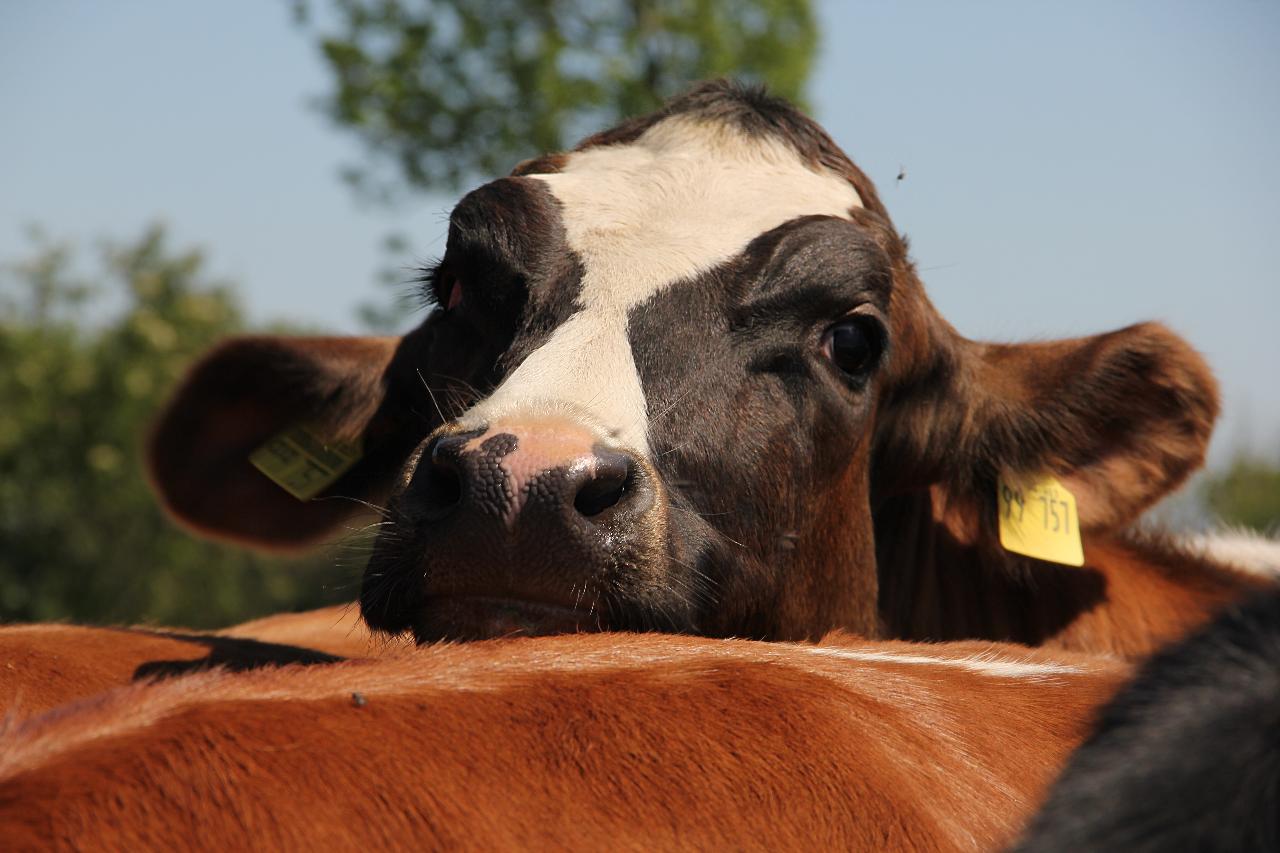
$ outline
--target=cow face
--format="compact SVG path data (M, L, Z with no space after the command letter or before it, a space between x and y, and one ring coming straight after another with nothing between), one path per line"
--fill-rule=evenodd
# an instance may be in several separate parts
M1200 460L1216 408L1212 381L1194 352L1159 326L1142 326L1092 338L1025 346L975 344L956 335L931 306L871 185L817 126L781 102L725 84L709 84L645 118L592 138L571 153L535 160L462 198L452 214L448 250L428 279L436 310L404 339L247 339L226 345L197 367L160 423L151 444L153 477L174 514L205 531L267 546L294 547L323 537L351 511L349 501L297 502L246 464L248 454L277 430L306 418L336 438L362 436L366 456L326 494L389 502L360 604L370 626L427 640L598 629L662 630L773 638L815 637L835 627L879 634L874 519L879 504L912 489L938 494L938 520L970 538L988 537L999 469L1053 472L1075 491L1088 530L1118 527L1182 479Z

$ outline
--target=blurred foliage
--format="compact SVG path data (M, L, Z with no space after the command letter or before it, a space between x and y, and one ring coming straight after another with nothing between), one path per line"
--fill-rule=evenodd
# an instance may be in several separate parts
M1264 533L1280 533L1280 464L1268 462L1251 456L1240 456L1223 472L1210 474L1203 485L1204 499L1210 510L1222 521L1229 524L1245 526Z
M422 287L422 274L423 260L411 250L409 238L402 233L392 233L385 236L382 243L383 255L381 264L374 281L394 293L393 297L383 302L364 301L357 307L357 318L364 331L380 335L403 334L422 320L422 313L432 305L430 292Z
M624 117L646 112L695 81L720 75L767 83L775 92L802 103L818 38L810 0L327 0L293 0L296 17L305 28L314 28L334 79L334 89L322 102L327 113L341 126L354 130L373 155L368 166L348 169L346 177L368 197L388 201L408 190L456 190L469 178L504 173L529 156L559 149ZM388 176L377 167L392 167Z
M218 338L243 328L243 317L231 287L208 279L200 252L172 250L161 227L153 227L132 244L104 246L93 274L78 273L76 249L34 232L31 258L0 268L0 452L0 620L69 619L84 622L151 622L199 627L223 625L265 613L350 599L354 591L328 589L336 572L332 555L287 563L192 539L173 525L158 508L143 474L141 451L147 425L188 363Z

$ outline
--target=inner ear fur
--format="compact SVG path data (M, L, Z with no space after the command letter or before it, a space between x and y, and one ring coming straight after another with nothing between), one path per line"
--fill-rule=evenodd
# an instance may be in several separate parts
M881 482L887 492L931 486L944 521L960 539L970 541L995 518L995 480L1002 469L1023 474L1050 473L1075 495L1083 531L1118 530L1179 485L1203 462L1218 410L1217 384L1204 360L1184 340L1160 324L1146 322L1101 335L1040 343L993 344L968 341L944 327L951 340L936 348L936 356L918 376L893 395L878 433Z
M412 446L393 389L391 365L404 339L389 337L242 337L223 342L192 368L154 424L147 446L148 473L165 509L180 522L203 535L274 550L296 550L318 542L364 506L359 502L380 500ZM252 466L248 456L275 434L304 420L333 441L364 437L365 454L357 464L312 501L300 501Z

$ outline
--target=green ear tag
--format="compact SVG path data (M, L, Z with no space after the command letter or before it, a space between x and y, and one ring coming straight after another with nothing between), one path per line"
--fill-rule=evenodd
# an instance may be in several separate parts
M1006 550L1047 561L1073 566L1083 566L1084 560L1078 513L1075 498L1063 484L1050 475L1017 477L1004 471L998 479L997 494L1000 542Z
M311 424L300 422L278 433L250 454L249 460L258 470L299 500L309 500L333 483L352 467L362 456L361 441L329 442Z

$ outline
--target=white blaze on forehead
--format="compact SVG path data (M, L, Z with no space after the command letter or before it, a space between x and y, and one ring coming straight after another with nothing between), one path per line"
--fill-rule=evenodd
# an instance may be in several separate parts
M729 125L679 115L660 122L631 143L593 148L570 155L560 173L529 176L544 182L561 205L568 245L584 266L580 308L487 399L472 409L463 422L495 421L508 413L549 408L588 417L611 443L644 454L648 452L646 403L627 335L628 312L675 282L696 277L735 257L754 238L790 220L807 215L848 216L850 208L863 206L857 193L843 176L809 167L782 139L749 136Z

